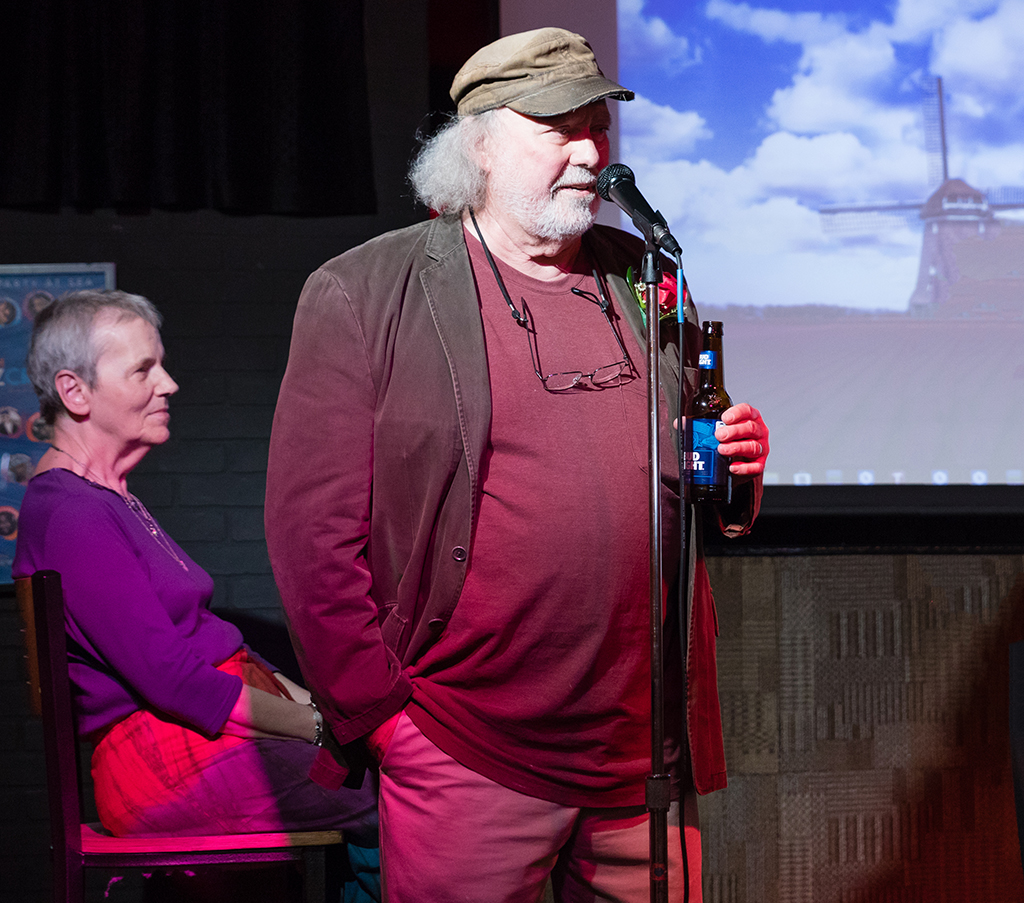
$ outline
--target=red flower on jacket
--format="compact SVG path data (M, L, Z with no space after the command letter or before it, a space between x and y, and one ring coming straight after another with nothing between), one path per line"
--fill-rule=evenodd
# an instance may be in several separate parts
M672 317L676 316L677 298L678 290L677 277L671 273L665 273L662 281L659 286L658 303L661 318ZM686 289L684 282L684 292Z
M676 317L678 290L677 276L673 273L669 272L663 275L663 279L659 285L658 302L660 319ZM634 282L632 268L628 268L626 276L627 283L631 290L646 318L646 306L645 285ZM684 303L690 300L688 285L684 283Z

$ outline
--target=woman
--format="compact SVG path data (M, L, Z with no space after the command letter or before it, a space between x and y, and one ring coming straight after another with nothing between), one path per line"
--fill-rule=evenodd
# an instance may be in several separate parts
M376 789L367 781L359 790L326 791L306 777L322 738L323 721L308 693L245 647L239 629L208 611L214 585L210 577L162 529L126 485L128 475L150 449L169 439L169 399L179 388L164 368L159 315L148 299L120 292L82 291L62 297L37 316L27 365L44 419L54 427L51 447L41 458L23 500L14 574L22 577L44 568L61 572L65 597L70 669L80 734L95 743L92 765L97 807L104 826L116 835L156 833L238 833L292 829L342 829L372 864L377 855Z

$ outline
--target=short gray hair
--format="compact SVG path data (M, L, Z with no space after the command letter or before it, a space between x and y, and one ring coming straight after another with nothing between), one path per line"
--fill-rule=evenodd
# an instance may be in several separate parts
M453 118L431 137L425 140L410 169L409 179L417 199L438 214L457 215L468 208L482 208L485 198L487 176L476 161L477 151L486 139L490 137L498 126L497 110Z
M137 317L159 329L163 320L154 305L145 297L120 291L81 290L63 295L36 315L27 363L28 374L39 400L42 420L51 425L65 409L56 388L55 377L62 370L70 370L82 378L90 388L95 388L97 364L103 351L94 340L94 328L99 315L111 312L115 323Z

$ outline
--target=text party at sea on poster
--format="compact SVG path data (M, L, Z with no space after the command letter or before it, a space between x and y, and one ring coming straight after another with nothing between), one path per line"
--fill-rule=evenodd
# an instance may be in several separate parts
M67 292L84 289L113 289L115 284L115 266L111 263L94 264L0 265L0 583L11 583L11 569L17 536L18 516L26 485L33 475L36 464L47 448L51 430L39 417L38 402L27 373L26 361L35 315L54 300Z

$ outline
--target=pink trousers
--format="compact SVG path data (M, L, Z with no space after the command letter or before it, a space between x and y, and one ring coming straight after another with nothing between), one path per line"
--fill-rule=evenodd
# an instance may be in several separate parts
M534 903L541 900L549 876L558 903L609 901L644 903L650 899L648 814L643 807L582 809L552 803L510 790L462 766L431 743L403 713L380 767L380 824L384 903ZM700 841L695 798L689 797L684 806L688 860L689 903L701 901ZM684 900L679 808L675 803L669 817L669 900L678 903Z

